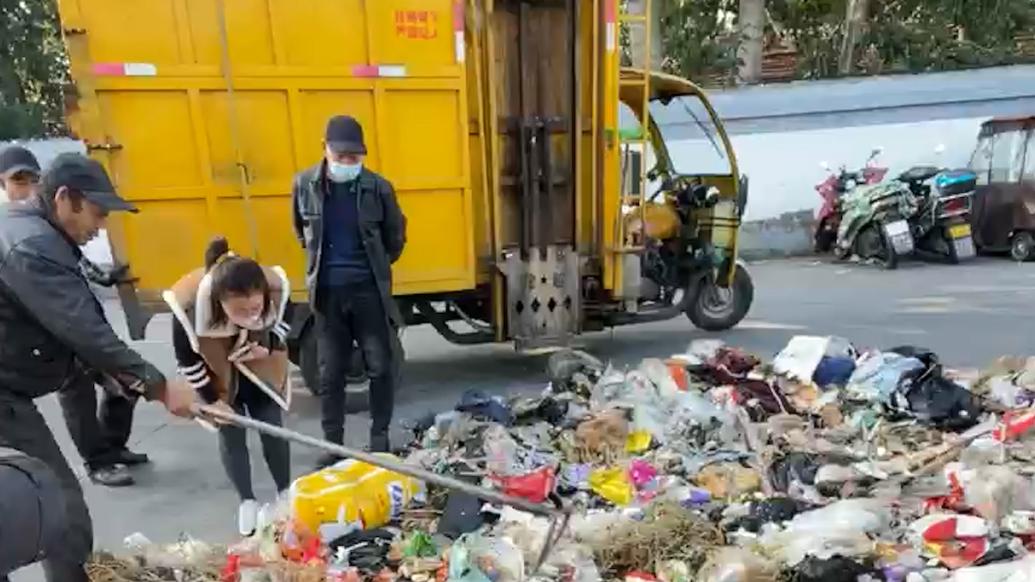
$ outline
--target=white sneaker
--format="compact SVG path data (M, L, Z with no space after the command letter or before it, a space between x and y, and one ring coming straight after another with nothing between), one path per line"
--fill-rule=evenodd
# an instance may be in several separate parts
M243 536L250 536L254 533L256 529L259 506L255 500L245 500L240 504L238 514L238 521L239 533Z

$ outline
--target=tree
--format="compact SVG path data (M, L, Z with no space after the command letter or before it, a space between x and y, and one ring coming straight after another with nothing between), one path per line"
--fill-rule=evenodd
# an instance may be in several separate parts
M737 22L739 37L739 43L737 52L738 60L738 81L742 84L753 84L761 82L763 53L764 48L763 43L766 20L766 13L764 0L739 0L739 8Z
M847 75L852 73L856 59L855 49L866 28L869 14L869 0L848 0L845 22L845 32L843 36L838 68L841 75Z
M67 62L61 38L56 6L53 0L0 0L0 139L37 137L63 133L64 88L68 81Z

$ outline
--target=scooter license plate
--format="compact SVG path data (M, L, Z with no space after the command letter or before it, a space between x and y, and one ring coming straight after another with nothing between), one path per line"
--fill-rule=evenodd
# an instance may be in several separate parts
M885 234L890 242L896 254L901 255L906 255L912 253L914 249L914 242L907 221L895 221L884 225Z
M970 236L960 237L962 238L953 237L952 243L954 246L957 257L961 259L974 257L976 253L972 237Z
M970 224L957 224L949 227L949 232L950 238L955 239L971 238L972 234Z
M884 225L885 232L889 237L893 237L909 233L908 222L901 220L899 221L889 222Z

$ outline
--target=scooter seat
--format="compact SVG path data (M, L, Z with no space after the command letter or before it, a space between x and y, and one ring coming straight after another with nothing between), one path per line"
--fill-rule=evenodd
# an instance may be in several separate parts
M940 172L939 168L932 166L917 166L907 170L898 176L898 180L904 182L920 182L925 181L935 176Z

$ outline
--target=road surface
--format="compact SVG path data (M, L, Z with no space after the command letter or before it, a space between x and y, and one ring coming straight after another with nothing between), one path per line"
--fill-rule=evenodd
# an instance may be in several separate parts
M958 267L906 262L897 272L885 272L871 266L838 264L807 260L774 261L750 265L756 288L756 301L746 321L734 331L709 335L692 328L685 317L661 323L623 328L582 338L584 348L619 365L632 365L645 356L666 356L684 350L693 339L715 336L769 358L795 334L832 334L847 337L860 346L890 347L905 344L923 345L939 353L949 366L980 367L1001 354L1034 354L1035 264L1019 265L1005 259L983 258ZM98 547L119 549L125 536L140 531L155 541L174 541L182 532L220 543L233 539L237 501L219 464L216 437L189 422L171 420L157 404L140 405L131 447L150 455L154 464L137 472L138 485L115 491L83 482L94 518ZM438 338L431 329L407 329L404 340L408 355L404 384L398 396L397 421L452 407L464 390L475 388L498 393L540 390L544 385L544 358L518 355L508 346L455 347ZM146 340L136 346L168 372L173 368L167 317L153 321ZM286 424L309 434L319 434L317 401L300 391ZM82 473L78 457L70 443L54 398L41 399L40 405L75 468ZM251 442L257 494L267 499L274 493L255 438ZM369 422L363 415L347 421L347 439L361 446ZM294 471L300 474L312 466L317 453L296 447L292 449ZM14 582L42 581L37 567L14 575ZM112 304L110 316L118 329L122 329L120 314Z

